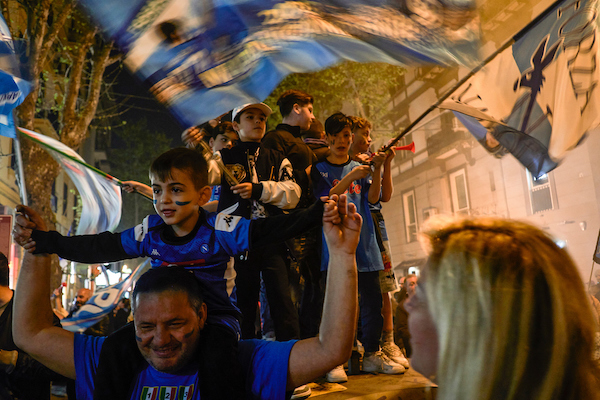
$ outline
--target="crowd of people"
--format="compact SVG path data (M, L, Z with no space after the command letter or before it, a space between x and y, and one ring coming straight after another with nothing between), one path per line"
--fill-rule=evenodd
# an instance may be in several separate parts
M241 105L227 115L183 133L185 147L168 150L149 165L151 186L128 181L128 191L144 191L152 195L157 214L146 217L140 225L119 233L66 237L48 229L35 210L20 206L12 236L26 251L15 297L13 331L16 345L51 370L76 381L77 399L189 398L260 399L306 398L311 392L306 384L324 375L330 383L348 380L344 366L357 339L363 348L362 371L401 375L411 365L439 385L438 399L598 399L598 376L592 353L597 326L592 319L589 301L570 257L537 228L511 221L485 219L455 220L425 231L430 259L421 277L407 275L398 293L381 204L391 199L393 190L391 167L395 153L371 152L371 122L336 112L321 124L313 115L313 97L300 90L283 92L278 103L283 123L266 133L266 122L273 110L263 103ZM107 337L66 332L54 324L48 286L50 270L48 253L86 263L108 262L143 256L152 258L152 269L139 279L130 298L134 321ZM271 330L274 340L261 340Z

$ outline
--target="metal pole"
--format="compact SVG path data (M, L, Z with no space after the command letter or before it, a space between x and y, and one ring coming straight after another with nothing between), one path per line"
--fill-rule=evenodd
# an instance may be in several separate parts
M539 15L516 34L504 43L493 53L461 79L451 88L447 91L431 106L414 121L410 124L390 142L379 150L383 152L388 150L407 134L424 118L436 108L469 79L502 52L511 46L544 18L559 4L565 0L558 0Z
M26 190L24 173L24 169L21 152L20 142L17 134L13 140L14 153L16 158L17 170L19 185L21 203L26 206L28 205L27 195Z

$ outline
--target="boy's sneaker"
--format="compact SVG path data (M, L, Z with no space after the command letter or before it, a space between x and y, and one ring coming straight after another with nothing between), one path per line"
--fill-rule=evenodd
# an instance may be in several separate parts
M308 398L311 394L311 388L307 385L303 385L301 386L296 388L290 398L290 400L299 400Z
M348 378L343 366L344 365L339 365L330 371L326 374L326 378L327 382L332 383L336 383L347 382Z
M409 369L409 363L408 361L400 349L395 343L391 342L384 342L382 348L382 352L390 359L398 364L402 365L405 369Z
M375 372L389 374L400 374L405 372L405 369L402 365L398 364L390 359L381 351L376 351L378 352L365 353L363 360L363 366L362 368L363 372Z

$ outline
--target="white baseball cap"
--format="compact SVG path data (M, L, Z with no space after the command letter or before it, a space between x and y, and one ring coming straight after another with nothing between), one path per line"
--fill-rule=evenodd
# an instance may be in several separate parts
M260 110L264 113L267 118L272 114L272 112L271 108L267 105L261 102L262 103L258 103L246 104L236 108L232 111L232 121L234 121L237 115L238 115L247 110L251 108L255 108Z

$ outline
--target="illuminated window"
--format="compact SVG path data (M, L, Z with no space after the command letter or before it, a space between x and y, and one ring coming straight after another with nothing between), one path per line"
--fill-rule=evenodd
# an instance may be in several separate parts
M470 208L466 175L465 169L461 169L454 172L449 175L452 203L454 213L459 214L468 214Z
M406 192L403 194L404 216L406 230L406 234L407 242L412 242L417 240L418 224L417 225L416 203L415 196L414 191Z
M554 209L555 207L555 203L553 198L551 180L548 174L544 174L537 178L535 178L527 171L530 198L533 214Z

